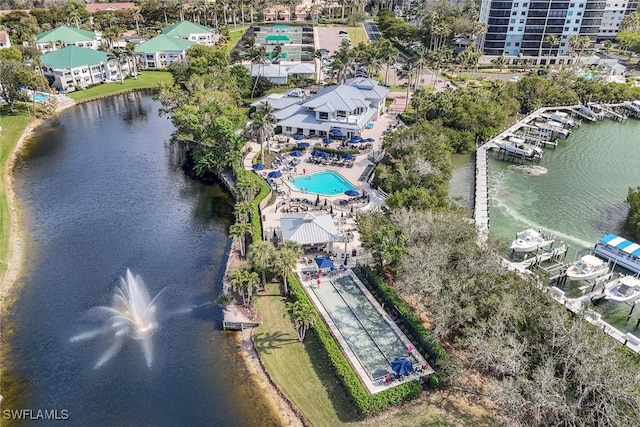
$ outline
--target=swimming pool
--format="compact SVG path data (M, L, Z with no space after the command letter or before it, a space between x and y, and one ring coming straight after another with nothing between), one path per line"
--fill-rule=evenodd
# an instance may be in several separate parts
M31 99L35 101L36 102L42 103L48 100L48 99L52 96L44 93L37 92L34 94L30 95Z
M303 192L328 196L335 196L349 190L358 190L352 184L339 174L337 172L329 171L323 171L321 172L299 176L288 181L289 183L295 190Z

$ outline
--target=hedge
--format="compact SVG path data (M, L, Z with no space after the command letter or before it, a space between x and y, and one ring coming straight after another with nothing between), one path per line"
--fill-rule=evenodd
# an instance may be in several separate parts
M312 148L314 149L312 150L325 152L331 154L341 154L348 153L356 155L360 154L360 150L358 149L349 149L343 150L339 149L335 149L323 147L319 144L317 144Z
M248 179L256 182L260 189L259 193L257 195L251 202L250 218L251 228L251 233L252 241L263 241L263 234L261 217L259 205L262 201L269 193L270 189L266 182L252 171L248 171L239 167L233 169L238 178L242 173Z
M341 381L352 401L362 416L367 417L377 414L403 402L417 398L423 390L419 380L413 380L375 394L369 394L362 384L332 335L324 321L316 321L313 331L319 339L336 374ZM314 306L302 287L296 276L292 275L289 279L290 295L294 301L301 301Z
M427 353L429 362L433 366L437 364L437 360L445 356L446 351L442 345L423 325L419 317L415 315L414 311L399 297L390 286L385 283L383 279L374 272L368 266L362 266L353 270L364 284L375 294L381 294L385 304L389 307L390 305L396 308L400 313L404 328L408 334L412 335L414 343L423 354Z

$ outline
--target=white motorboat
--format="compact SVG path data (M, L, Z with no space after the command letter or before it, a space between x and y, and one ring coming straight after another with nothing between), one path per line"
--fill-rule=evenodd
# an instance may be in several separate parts
M593 279L606 274L609 272L609 266L607 262L593 255L585 255L569 267L566 272L567 278L574 281Z
M542 148L526 143L524 139L519 138L511 136L508 140L496 140L495 143L499 148L504 150L508 153L514 155L531 159L534 158L542 158Z
M537 251L539 249L551 245L555 240L550 236L545 235L533 229L528 229L516 234L516 237L513 241L510 247L513 251L520 253L525 253Z
M621 276L605 285L605 298L612 301L619 302L627 302L640 297L640 279L632 276Z

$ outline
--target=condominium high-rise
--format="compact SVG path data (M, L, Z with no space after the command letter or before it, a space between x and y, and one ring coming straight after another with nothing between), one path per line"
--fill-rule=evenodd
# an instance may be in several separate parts
M605 0L579 0L565 1L561 0L541 1L506 1L482 0L480 14L480 22L487 25L487 31L480 41L482 51L487 55L534 58L541 64L561 62L566 62L571 50L569 40L572 35L587 36L594 42L605 37L614 38L623 16L637 9L638 1ZM548 40L551 35L557 36L559 42L552 46Z

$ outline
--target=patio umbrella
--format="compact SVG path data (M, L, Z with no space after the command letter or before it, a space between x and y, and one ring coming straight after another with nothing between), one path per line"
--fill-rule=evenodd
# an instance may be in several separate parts
M298 157L302 156L303 153L301 151L297 150L296 150L294 151L293 151L289 153L291 156Z
M310 146L310 143L308 142L299 142L297 145L298 148L305 148Z
M282 176L282 172L280 170L277 170L269 172L268 177L271 178L279 178Z
M363 140L366 142L371 142L369 143L375 142L375 139L373 138L367 138Z
M354 156L350 153L346 153L342 154L342 157L347 160L353 160L354 158Z
M341 137L345 136L344 135L341 130L337 129L334 129L330 131L331 136Z
M361 140L350 140L349 142L352 144L358 144L362 142Z
M356 190L346 190L344 194L351 197L357 197L359 196L359 192Z
M350 138L350 142L358 142L363 140L360 136L356 135Z
M295 137L294 135L294 140L295 140L299 141L304 139L304 136L302 135L296 135Z
M323 141L325 143L331 143L332 141L332 139L330 138L324 138Z
M266 168L267 167L263 164L261 163L257 163L253 165L253 169L256 170L262 170Z
M326 257L317 257L316 256L315 261L319 269L330 269L335 268L333 263L330 258Z
M391 368L396 374L404 376L409 374L413 371L413 367L411 361L406 358L396 357L391 363Z

